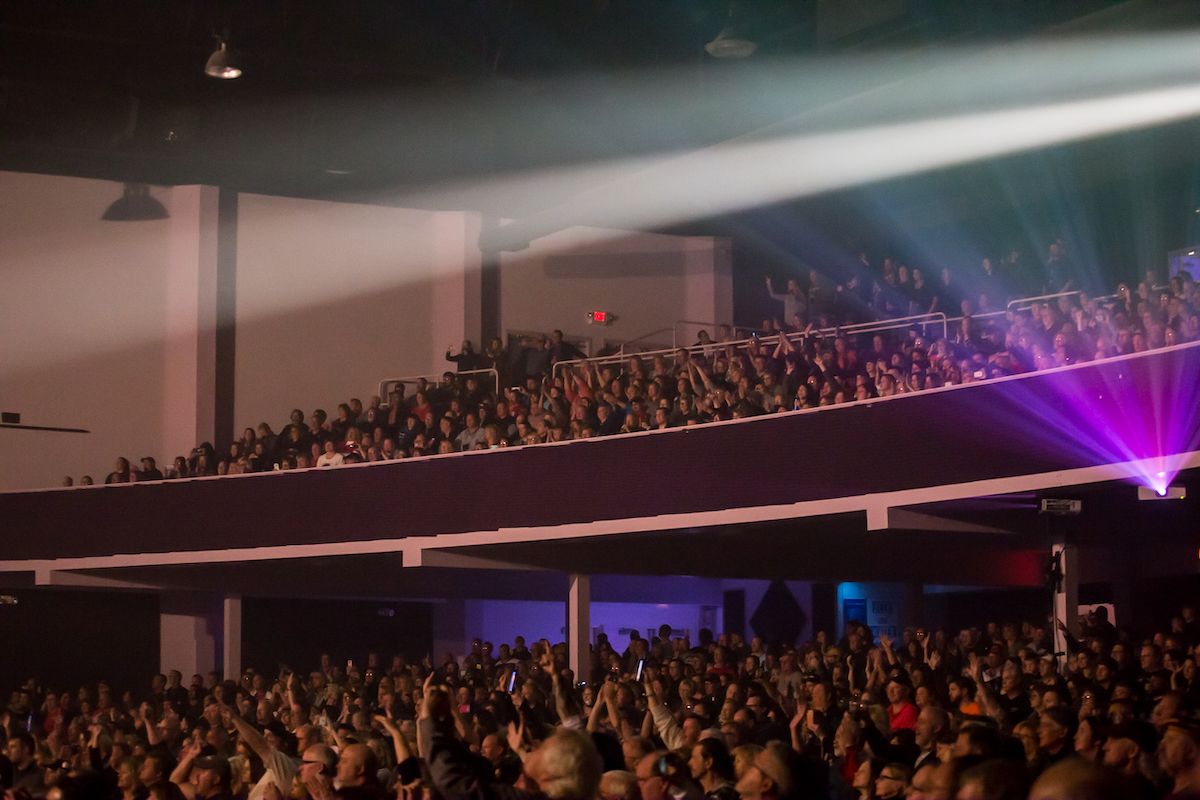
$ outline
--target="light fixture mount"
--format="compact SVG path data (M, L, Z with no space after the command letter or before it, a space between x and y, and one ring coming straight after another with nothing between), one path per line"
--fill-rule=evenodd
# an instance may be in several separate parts
M123 185L122 197L113 202L102 215L102 221L133 222L160 220L169 218L169 212L162 203L150 195L148 186L142 183L128 182Z
M206 63L204 71L206 75L217 79L228 80L239 78L243 73L237 54L230 48L227 38L221 37L219 41L218 48L211 54Z

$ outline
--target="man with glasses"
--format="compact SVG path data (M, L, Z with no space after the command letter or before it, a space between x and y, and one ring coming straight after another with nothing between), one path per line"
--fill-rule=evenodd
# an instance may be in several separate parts
M909 768L902 763L890 762L883 767L876 781L876 799L881 800L891 800L904 797L907 792L911 776Z
M681 758L670 751L660 750L645 756L638 763L635 773L642 800L702 800L704 796L701 788L692 780L690 771Z
M333 787L333 778L336 773L338 756L329 746L322 744L314 744L303 751L298 773L299 780L312 798L332 797Z

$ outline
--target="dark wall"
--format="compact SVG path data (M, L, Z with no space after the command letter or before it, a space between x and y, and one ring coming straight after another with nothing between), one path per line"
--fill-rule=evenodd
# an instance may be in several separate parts
M11 592L19 601L14 605L0 605L0 696L7 699L9 691L29 677L37 677L44 686L67 689L105 679L116 689L130 688L139 690L148 687L150 678L159 668L159 599L153 594L40 589Z
M1147 579L1136 582L1132 594L1134 623L1140 634L1144 635L1152 631L1169 629L1169 622L1171 617L1180 613L1181 607L1185 604L1200 608L1200 574L1186 576L1169 576Z
M1160 577L1135 581L1128 596L1135 603L1132 608L1122 606L1122 597L1112 584L1106 582L1081 584L1079 591L1079 604L1116 602L1119 627L1130 628L1136 637L1148 636L1154 632L1168 630L1170 618L1178 613L1184 604L1196 605L1200 596L1200 575ZM1050 600L1047 590L1040 588L924 595L924 605L926 623L953 632L965 627L980 626L989 621L1005 622L1044 621L1050 612Z
M943 628L950 636L963 628L975 626L981 627L988 621L1005 622L1038 621L1045 620L1051 609L1049 594L1044 588L999 591L963 592L923 595L923 617L930 626Z
M281 661L299 671L315 667L322 652L329 652L337 664L352 658L357 665L365 663L368 651L378 652L386 664L392 655L405 655L410 661L420 659L431 650L433 637L431 605L424 603L391 603L387 602L262 599L247 598L243 602L243 664L273 674Z

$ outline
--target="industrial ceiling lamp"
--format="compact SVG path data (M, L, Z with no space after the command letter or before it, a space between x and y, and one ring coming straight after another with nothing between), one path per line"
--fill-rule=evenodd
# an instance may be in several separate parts
M149 194L149 186L141 183L125 183L122 197L113 202L102 215L104 221L143 221L167 219L170 215L164 205Z
M229 48L227 37L221 37L217 49L210 55L205 66L205 74L214 78L226 80L236 79L242 75L242 68L235 52Z
M729 19L724 27L713 40L704 45L704 49L711 57L723 59L735 59L746 58L754 54L757 48L757 43L745 35L744 31L734 22L734 2L729 5Z

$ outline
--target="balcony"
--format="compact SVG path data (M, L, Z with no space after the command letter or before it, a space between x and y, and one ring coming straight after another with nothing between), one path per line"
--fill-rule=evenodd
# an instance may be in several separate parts
M786 524L828 536L831 530L856 535L883 528L940 531L949 517L964 537L1000 528L962 503L975 498L1077 486L1150 485L1200 465L1200 422L1195 395L1200 382L1200 345L1184 346L922 393L763 417L624 436L440 456L417 460L241 476L0 494L4 572L122 568L403 553L405 566L456 566L450 550L504 560L509 556L558 570L572 565L547 555L571 549L546 543L634 533L690 530L721 531L722 540L739 529ZM721 544L706 552L720 561Z

